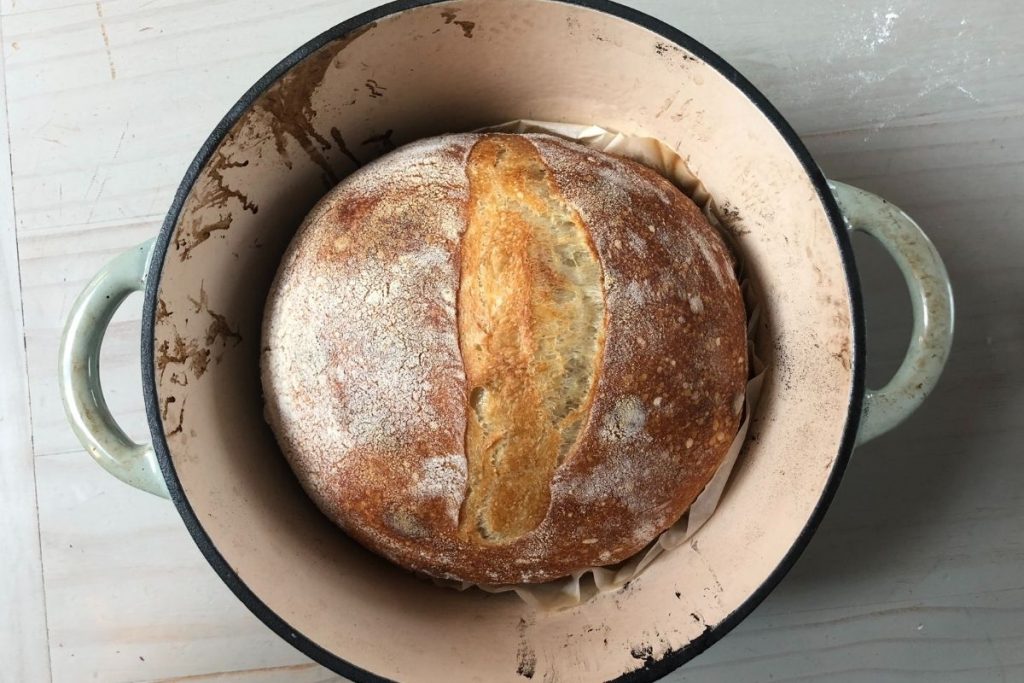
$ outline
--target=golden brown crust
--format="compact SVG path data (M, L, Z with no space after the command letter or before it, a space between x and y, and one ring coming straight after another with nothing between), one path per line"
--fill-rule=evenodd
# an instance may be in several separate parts
M569 456L590 411L604 345L605 311L600 261L581 218L562 198L550 171L529 139L517 136L489 136L474 144L466 165L469 184L469 217L461 245L461 275L457 310L460 342L467 381L467 427L465 448L469 480L459 528L472 543L505 543L538 527L548 512L552 479L556 466Z
M645 167L551 136L451 135L410 145L361 170L335 188L308 217L285 258L267 306L262 364L268 419L301 483L324 512L361 543L406 567L438 577L491 584L544 581L589 566L611 564L634 554L680 517L715 471L736 432L747 373L744 310L729 251L696 206L667 181ZM488 279L486 223L503 220L522 237L512 242L544 296L512 297L526 330L543 337L552 329L577 329L599 309L603 323L586 358L594 365L578 386L560 387L584 414L567 450L563 421L553 432L543 425L573 412L572 401L555 409L549 400L567 365L540 376L530 364L541 344L510 361L534 392L523 398L504 392L549 438L547 450L519 454L538 473L522 486L496 487L498 501L511 501L521 488L532 503L507 515L512 502L493 503L489 520L505 531L485 539L466 518L467 490L472 490L466 451L485 453L473 440L472 388L492 382L503 351L464 360L470 325L459 314L487 320L486 296L474 305L459 286L475 278L503 291L517 280ZM558 208L586 231L586 243L597 261L603 296L567 312L545 305L566 282L543 258L544 249L575 237L545 238L541 217ZM522 204L539 209L491 211L497 194L515 186L514 175L472 173L473 165L494 159L499 148L523 168L544 167L544 178L524 179ZM556 350L592 343L584 334ZM592 268L576 284L593 281ZM484 222L467 232L475 216Z

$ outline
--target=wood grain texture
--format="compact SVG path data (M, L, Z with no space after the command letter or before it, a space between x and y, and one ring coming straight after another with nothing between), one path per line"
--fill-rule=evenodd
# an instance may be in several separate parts
M183 677L147 680L147 683L278 683L284 681L291 683L332 683L341 680L334 674L312 662L302 664L233 671L227 671Z
M145 680L171 680L228 671L289 667L309 661L254 618L212 571L184 529L175 509L167 501L123 485L92 462L84 453L77 452L37 458L42 549L46 573L51 657L54 681L98 680L112 683Z
M75 298L101 267L124 249L152 236L160 228L157 221L138 222L107 223L21 231L19 242L25 310L25 332L29 356L29 380L32 387L32 408L36 417L34 424L35 454L40 456L82 451L67 422L61 402L55 367L62 328ZM141 441L149 437L141 402L141 372L139 348L139 320L141 312L141 294L133 294L115 315L104 341L101 354L101 375L108 404L122 426L131 437Z
M50 676L36 498L22 313L22 303L6 130L6 109L0 106L0 514L0 631L0 679L16 681L48 681ZM0 71L0 93L5 88Z
M720 53L761 89L799 131L826 173L886 196L918 218L945 258L957 296L957 335L949 365L933 397L901 428L858 450L829 515L798 565L761 607L729 636L667 681L1018 681L1024 678L1024 473L1019 461L1024 429L1024 239L1018 202L1024 190L1024 4L993 0L964 4L946 0L849 0L843 3L639 0L630 4L674 24ZM38 500L53 681L337 681L277 638L238 603L205 564L171 507L119 484L87 459L64 424L54 374L58 332L74 297L104 260L153 234L185 167L216 121L251 83L290 50L334 23L376 4L373 0L173 2L169 0L3 0L0 4L28 370L39 495ZM5 381L0 389L3 448L0 508L27 563L16 564L17 588L0 585L0 601L22 620L13 639L8 613L0 637L2 662L21 656L26 674L10 680L46 680L40 577L31 571L35 519L24 385ZM895 268L867 238L856 244L868 315L869 380L880 385L897 365L909 335L909 303ZM115 413L139 439L146 433L139 392L137 296L119 313L103 352L104 385ZM3 276L0 286L0 355L4 377L19 377L20 321L7 192L12 186L0 168Z

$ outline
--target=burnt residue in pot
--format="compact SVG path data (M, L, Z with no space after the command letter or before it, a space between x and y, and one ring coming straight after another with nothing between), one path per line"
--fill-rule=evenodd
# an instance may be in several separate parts
M209 239L214 232L229 230L233 221L233 216L229 213L220 216L212 222L207 222L203 217L197 217L190 219L187 230L184 226L179 229L175 237L174 245L182 262L190 258L194 249Z
M162 341L157 349L156 360L156 367L161 380L168 367L175 366L190 371L194 379L198 379L206 372L210 358L210 350L206 348L201 348L197 340L184 338L176 332L173 344L168 340Z
M294 140L308 157L323 170L325 185L329 187L338 182L339 176L326 155L333 142L316 130L313 123L317 113L312 104L312 97L322 83L329 69L346 47L377 25L371 23L325 46L289 71L265 92L231 129L225 141L213 155L193 189L187 212L182 218L175 235L174 245L181 261L191 258L193 251L218 233L225 233L231 228L236 211L246 211L256 214L259 209L258 203L231 184L228 177L230 172L248 168L252 160L238 157L237 152L227 153L222 150L243 150L249 143L259 143L269 135L273 139L275 151L289 170L292 166L288 139ZM341 142L338 148L357 168L360 164ZM377 93L384 89L374 82ZM262 158L262 150L257 150L257 156ZM336 144L340 138L339 134L334 136Z
M379 84L376 80L371 78L366 80L364 85L369 92L371 98L379 98L383 97L387 88Z
M396 149L396 144L392 141L393 129L387 129L384 133L371 136L362 141L361 145L365 146L370 145L378 145L380 153L386 153Z
M349 159L356 168L362 167L362 162L352 153L345 142L340 130L336 127L332 127L330 132L339 150L345 157Z
M270 114L269 126L278 152L287 167L291 168L291 160L288 153L287 137L294 139L311 160L322 168L326 176L335 183L339 180L337 174L323 153L332 148L330 141L316 131L312 122L317 113L312 104L312 97L323 81L328 69L343 50L360 37L376 27L376 23L371 23L325 46L288 72L256 102L255 108ZM375 90L371 87L371 97Z
M527 638L528 623L525 618L520 618L518 626L519 642L517 649L517 666L516 673L525 678L532 679L535 674L537 661L536 653Z
M165 339L158 345L156 355L156 368L162 382L166 372L170 370L169 384L185 387L189 386L190 380L199 380L207 371L211 362L220 363L226 349L237 347L243 340L237 328L232 326L224 315L209 308L208 297L204 286L201 282L198 298L189 296L188 300L192 306L191 315L203 315L210 319L202 339L182 336L178 330L174 329L174 342ZM171 393L164 398L162 416L165 426L165 433L169 437L183 432L186 398ZM161 298L157 304L156 324L173 324L171 319L175 314ZM169 421L171 404L179 404L177 424ZM183 324L188 324L190 318L186 317Z
M462 20L457 19L457 10L447 10L440 13L443 19L444 18L446 24L453 24L462 29L463 35L466 38L472 38L476 23L472 21Z
M206 313L211 319L205 335L204 341L208 351L212 350L219 339L222 352L214 360L219 363L223 354L223 349L227 347L230 340L233 347L241 343L242 338L237 329L232 329L225 316L214 311L209 307L207 294L203 283L200 283L199 298L198 300L190 296L188 298L194 308L194 313Z

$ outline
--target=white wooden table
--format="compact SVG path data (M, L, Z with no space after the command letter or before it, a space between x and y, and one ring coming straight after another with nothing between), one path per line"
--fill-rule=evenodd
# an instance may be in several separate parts
M920 219L945 257L957 295L957 336L951 361L935 395L903 428L857 451L832 509L801 561L769 599L725 640L668 679L672 681L1024 681L1024 241L1024 5L1013 0L848 0L843 3L637 0L631 4L681 27L728 59L760 87L801 133L827 174L881 193ZM1 0L0 5L5 103L0 112L0 388L0 680L21 683L44 681L331 681L337 678L277 638L233 597L192 544L172 505L118 483L91 462L66 426L55 380L59 331L74 297L98 267L125 248L154 234L187 163L211 128L243 91L283 55L323 29L377 3L373 0L104 0ZM869 318L869 378L877 383L893 370L909 336L909 303L894 267L867 240L857 244ZM133 436L144 439L138 344L139 298L119 312L103 352L103 380L111 406Z

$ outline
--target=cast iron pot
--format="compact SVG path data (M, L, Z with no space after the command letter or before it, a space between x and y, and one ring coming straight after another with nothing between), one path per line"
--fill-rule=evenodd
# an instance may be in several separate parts
M219 576L260 619L310 657L356 681L386 680L654 680L702 652L749 614L791 567L823 517L855 444L889 430L910 413L934 386L950 348L953 304L945 270L929 241L904 213L871 194L825 179L794 132L768 101L720 57L671 26L604 0L458 0L438 3L402 1L379 7L332 28L292 53L250 89L219 124L189 167L158 237L119 256L96 277L74 305L60 352L60 377L69 420L98 463L129 484L172 499L195 541ZM306 212L327 189L359 165L406 141L521 118L586 123L659 139L678 149L723 208L742 257L761 292L769 333L766 361L771 368L744 452L717 512L691 543L668 554L626 589L563 612L536 614L515 596L438 589L360 548L322 516L297 485L264 421L258 363L263 300L282 254ZM848 231L874 234L902 268L914 302L914 335L905 360L887 387L864 389L864 321ZM141 344L144 394L153 444L134 444L117 425L103 400L98 369L100 342L115 308L133 290L145 291Z

